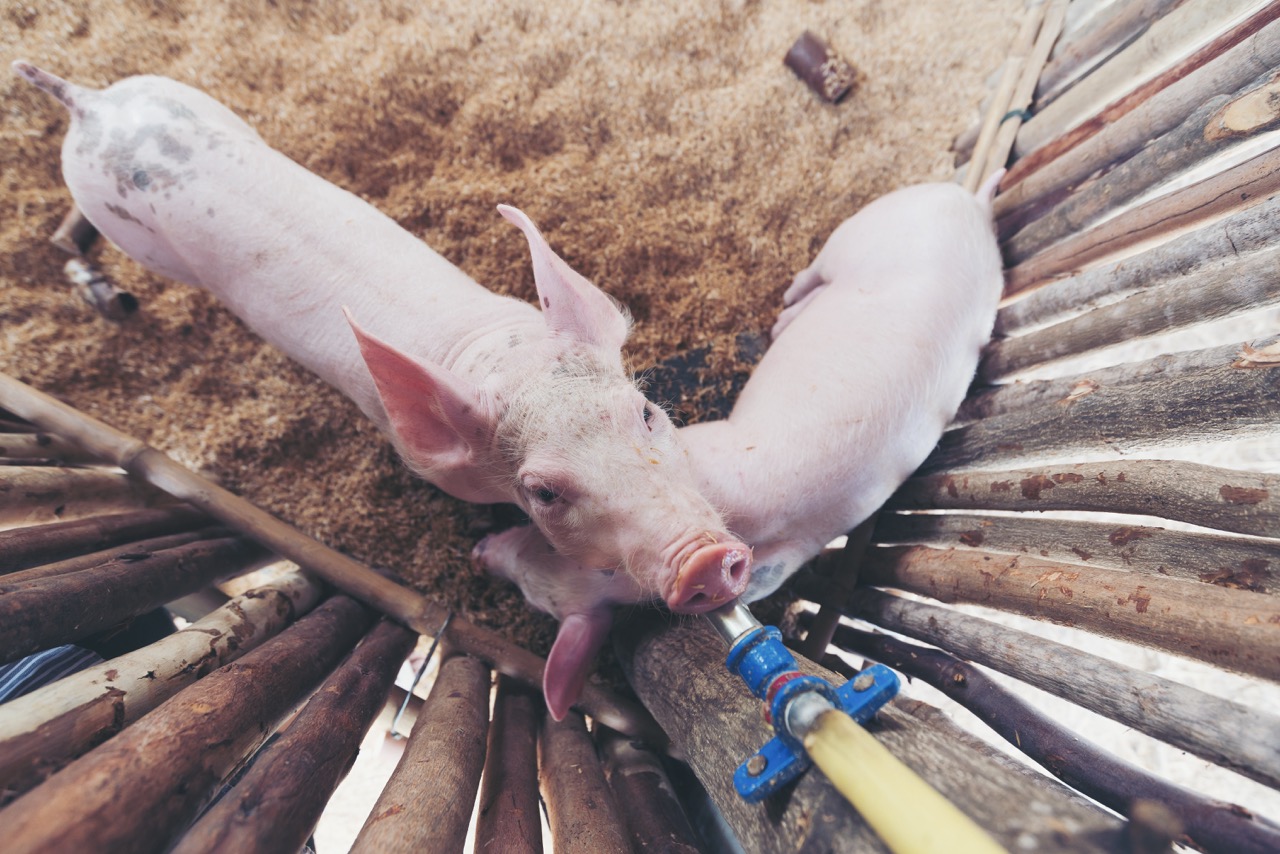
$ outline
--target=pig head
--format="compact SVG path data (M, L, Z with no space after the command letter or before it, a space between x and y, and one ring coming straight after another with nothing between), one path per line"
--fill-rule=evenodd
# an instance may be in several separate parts
M463 353L451 368L418 359L374 337L348 316L386 414L389 431L406 463L420 476L469 501L516 503L537 526L527 536L513 531L499 549L523 551L531 564L549 569L517 580L531 603L562 622L546 668L544 687L553 715L561 719L582 688L591 660L609 632L611 605L660 600L677 613L700 613L722 606L744 592L750 575L751 549L726 532L718 513L696 489L688 456L667 413L642 395L622 365L621 348L629 329L629 319L612 300L555 255L531 221L517 209L502 206L502 215L522 229L530 246L546 334L534 329L522 333L537 341L532 359L527 349L481 349L478 355Z

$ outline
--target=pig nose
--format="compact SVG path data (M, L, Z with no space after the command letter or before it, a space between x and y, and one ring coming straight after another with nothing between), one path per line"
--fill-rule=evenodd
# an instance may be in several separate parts
M692 554L678 571L673 588L667 599L668 606L673 612L695 614L713 610L738 597L746 588L750 576L751 558L750 548L740 543L724 542L704 546Z

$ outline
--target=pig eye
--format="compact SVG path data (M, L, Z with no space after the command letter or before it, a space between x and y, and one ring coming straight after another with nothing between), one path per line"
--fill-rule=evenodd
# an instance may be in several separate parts
M646 426L652 431L654 421L657 417L658 413L657 408L652 402L645 404L642 414Z
M540 486L530 490L532 496L540 505L547 506L553 504L560 496L557 491L547 486Z

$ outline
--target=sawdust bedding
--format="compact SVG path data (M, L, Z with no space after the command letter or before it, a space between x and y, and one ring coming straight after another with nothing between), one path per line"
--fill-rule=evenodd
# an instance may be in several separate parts
M637 321L626 355L637 370L697 350L701 387L666 392L687 421L708 415L707 392L747 372L734 336L768 330L791 274L805 266L835 226L869 200L905 184L950 177L949 140L975 119L987 76L1002 61L1022 0L894 0L715 2L382 2L72 0L60 3L7 3L0 21L2 60L27 59L77 83L99 87L131 74L157 73L203 88L249 121L269 143L318 174L366 198L490 289L531 299L534 287L525 242L493 209L503 201L526 209L569 263L627 305ZM0 83L0 172L0 369L152 443L305 531L369 563L390 569L444 605L544 653L553 634L550 620L530 612L513 588L475 574L468 551L492 523L491 510L458 502L410 476L355 406L257 339L211 296L150 274L107 245L94 258L111 280L140 299L141 311L120 325L102 319L73 294L60 272L66 256L46 242L70 204L57 159L67 117L49 98L7 75ZM782 65L782 56L806 27L821 35L858 68L857 89L838 106L824 104Z

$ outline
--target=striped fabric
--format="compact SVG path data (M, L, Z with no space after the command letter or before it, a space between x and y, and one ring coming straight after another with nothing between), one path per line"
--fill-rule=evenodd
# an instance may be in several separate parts
M32 654L10 664L0 665L0 704L19 697L80 670L103 661L97 653L79 646L69 644Z

